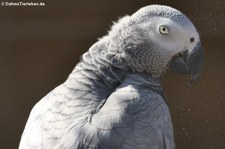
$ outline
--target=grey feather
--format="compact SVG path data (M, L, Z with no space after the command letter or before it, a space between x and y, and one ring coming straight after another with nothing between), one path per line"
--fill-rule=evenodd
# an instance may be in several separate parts
M159 77L166 69L171 59L184 49L178 49L176 38L175 40L158 43L158 36L163 40L166 38L161 35L152 36L157 27L155 17L158 16L164 22L172 21L179 22L178 24L183 25L176 36L182 36L185 41L192 34L198 37L198 35L190 20L177 10L166 6L153 5L143 8L133 15L124 17L115 24L107 35L102 38L97 42L83 55L81 60L74 69L65 82L53 90L36 104L31 112L22 136L19 149L45 149L49 148L72 149L166 149L175 149L173 130L170 114L163 93ZM180 47L189 47L193 48L193 44L181 45ZM169 43L170 47L164 47L164 43ZM199 62L196 57L192 63ZM174 68L177 63L172 63ZM195 72L201 72L196 70Z

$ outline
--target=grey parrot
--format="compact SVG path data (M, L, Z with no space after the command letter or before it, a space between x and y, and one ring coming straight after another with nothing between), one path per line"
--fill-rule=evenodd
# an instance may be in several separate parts
M19 148L22 149L175 149L175 144L170 113L163 94L163 90L160 81L160 77L168 68L176 73L190 75L192 79L196 79L202 71L204 60L204 50L201 45L199 35L191 21L181 12L168 6L158 5L150 5L140 9L132 15L123 17L118 22L113 25L108 34L97 41L87 52L82 55L82 59L76 66L65 82L54 89L42 99L33 107L21 138Z

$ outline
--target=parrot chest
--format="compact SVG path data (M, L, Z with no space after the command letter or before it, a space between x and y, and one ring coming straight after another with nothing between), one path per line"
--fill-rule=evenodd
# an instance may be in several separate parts
M172 129L173 131L169 110L164 100L161 95L150 89L145 87L139 87L131 85L127 85L129 86L124 86L116 90L107 100L99 112L94 115L90 124L99 131L103 131L107 139L107 136L109 140L116 140L114 143L107 142L109 148L115 144L123 144L123 148L149 148L149 146L159 148L163 148L158 146L159 144L163 144L164 138L173 138ZM120 146L115 146L118 148Z

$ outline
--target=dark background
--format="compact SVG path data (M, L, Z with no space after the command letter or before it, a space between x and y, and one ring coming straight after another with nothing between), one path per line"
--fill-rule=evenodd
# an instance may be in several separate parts
M193 22L201 35L202 43L206 50L206 58L205 67L203 73L192 86L188 86L189 77L177 75L168 71L162 78L163 85L172 116L174 128L177 149L224 149L225 145L225 95L224 91L225 87L225 1L221 0L190 0L186 1L164 0L150 0L146 1L136 0L96 0L90 1L85 0L81 1L47 1L43 0L38 2L45 2L45 7L4 7L0 6L0 121L0 127L1 131L0 136L1 148L8 149L18 148L19 140L30 111L34 104L55 87L63 82L79 60L79 57L100 37L106 34L113 21L117 20L119 16L130 15L140 8L150 4L165 4L176 8L185 13Z

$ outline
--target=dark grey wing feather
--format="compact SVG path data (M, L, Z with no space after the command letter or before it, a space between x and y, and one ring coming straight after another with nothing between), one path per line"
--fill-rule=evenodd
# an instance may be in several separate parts
M128 78L129 81L124 81L124 77L127 76L127 69L120 69L126 64L123 59L111 55L115 54L106 41L102 40L93 45L86 54L84 54L83 59L75 68L66 81L43 98L40 102L36 104L31 113L25 128L20 145L20 149L32 148L36 149L49 148L100 148L106 148L110 149L119 148L136 148L174 149L174 145L173 138L171 121L168 108L161 95L157 93L143 84L135 85L135 83L144 81L137 75L132 78ZM136 78L140 78L140 80L132 81ZM113 54L108 54L110 50ZM106 64L111 63L110 66Z
M72 148L70 147L79 148L86 148L113 149L117 148L126 149L175 149L173 134L173 130L170 116L168 108L162 96L154 91L148 89L148 88L129 85L125 83L120 86L116 91L112 93L98 112L92 115L91 119L86 119L83 123L75 126L65 135L61 141L60 148ZM71 141L72 144L65 144L64 141L68 140L73 138L77 138Z
M115 89L119 85L121 80L124 79L122 75L117 76L116 73L122 74L124 72L113 66L109 68L105 66L112 60L107 59L102 61L101 57L107 55L109 48L107 47L108 41L103 39L96 43L90 48L88 52L83 55L83 60L78 64L65 82L61 85L52 91L35 105L31 112L20 142L20 148L24 149L29 148L52 148L56 146L60 141L63 136L67 134L68 131L77 127L82 126L86 119L88 119L89 115L98 108L100 104L102 104ZM91 136L92 131L91 129L90 134ZM71 139L76 139L76 135L74 138ZM88 136L83 138L89 138Z

